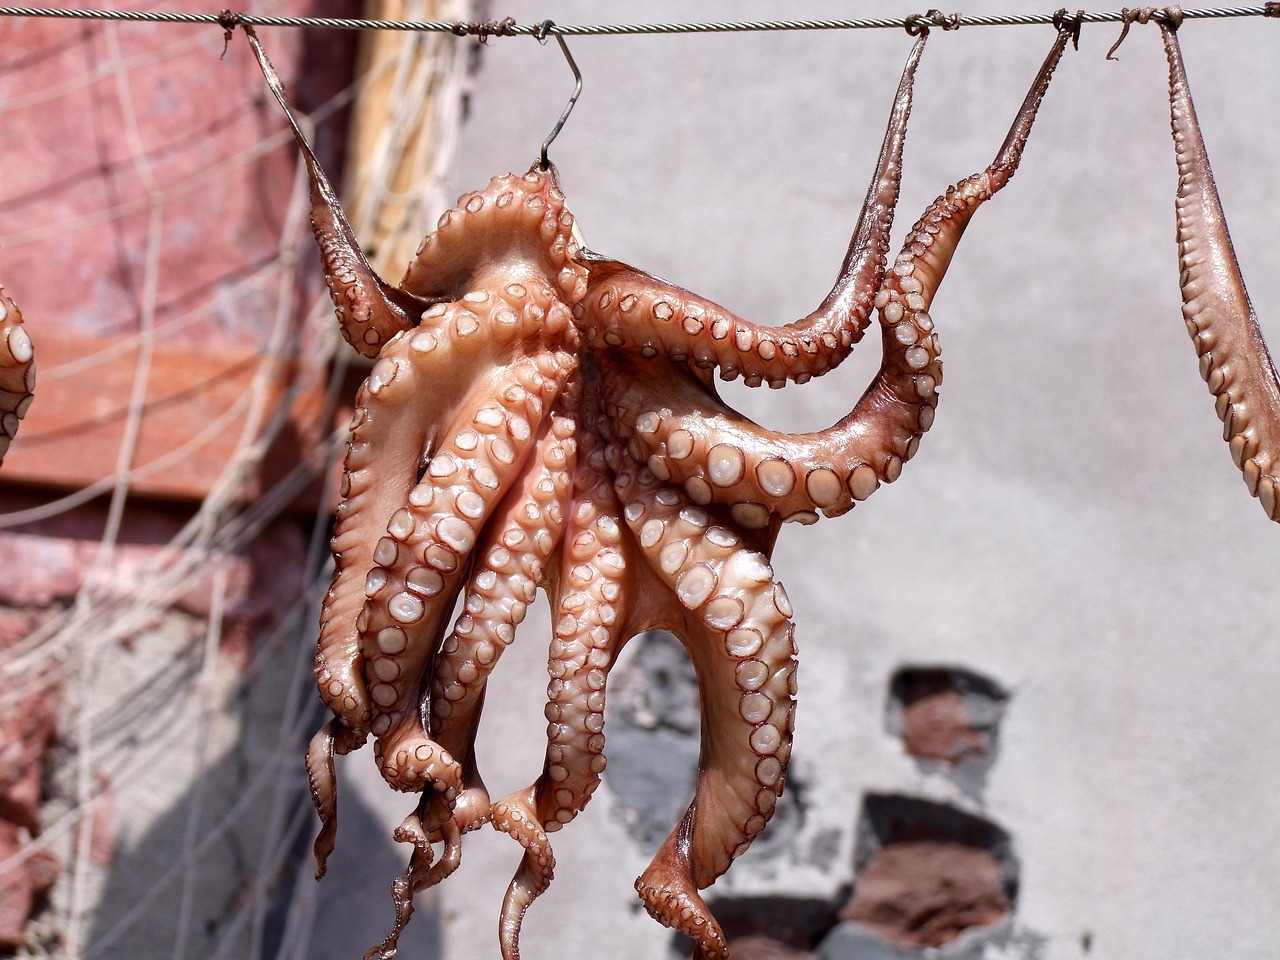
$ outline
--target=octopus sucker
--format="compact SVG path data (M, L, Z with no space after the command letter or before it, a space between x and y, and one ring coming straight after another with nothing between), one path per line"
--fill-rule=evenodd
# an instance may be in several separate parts
M1269 518L1280 522L1280 477L1274 472L1280 456L1280 382L1240 271L1194 107L1175 26L1162 20L1159 24L1169 67L1171 125L1179 176L1175 205L1183 318L1197 350L1201 375L1215 398L1215 408L1224 426L1223 436L1251 494L1259 499Z
M377 361L357 401L334 538L335 579L322 611L316 677L334 718L313 741L307 760L322 827L316 850L321 863L331 848L337 821L333 757L372 734L381 771L392 786L422 796L394 836L413 847L408 869L393 885L397 924L370 956L392 956L416 890L445 879L459 864L464 833L488 822L517 841L522 858L500 910L499 937L504 960L517 960L522 917L553 878L555 859L548 838L586 807L605 770L604 704L609 672L626 642L647 629L670 629L686 647L698 677L703 730L696 789L686 813L635 886L652 916L694 938L700 960L728 957L725 937L698 892L724 873L768 823L785 783L794 726L797 662L792 608L769 562L779 525L838 515L897 477L933 421L941 370L930 304L969 216L1011 177L1068 33L1063 29L995 164L954 188L928 209L891 265L886 260L921 38L914 44L898 87L876 170L837 281L818 311L784 328L752 325L711 302L609 258L580 249L555 167L539 164L463 195L426 238L398 288L372 274L297 126L312 182L313 222L344 337ZM533 784L491 803L474 750L489 677L539 589L550 597L553 635L548 652L547 741L542 772ZM789 435L758 427L717 398L715 376L778 387L803 382L836 366L860 338L876 310L884 348L880 372L850 414L826 431ZM255 39L255 52L285 113L288 103Z
M0 286L0 464L33 400L36 374L32 342L23 324L22 314L13 300L8 297Z

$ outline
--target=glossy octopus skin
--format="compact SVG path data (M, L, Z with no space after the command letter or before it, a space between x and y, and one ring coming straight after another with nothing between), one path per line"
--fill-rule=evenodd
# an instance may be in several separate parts
M1259 499L1270 520L1280 521L1280 391L1280 383L1240 271L1196 115L1175 28L1163 21L1159 22L1169 66L1171 123L1179 176L1175 205L1184 319L1200 359L1199 370L1215 399L1216 412L1224 425L1223 435L1252 495Z
M518 959L521 918L552 878L555 861L548 837L585 808L605 769L604 709L608 674L625 642L647 629L667 629L684 642L699 679L703 735L696 792L687 812L636 884L650 914L693 938L699 960L728 957L724 936L700 895L765 828L783 788L795 724L796 654L792 608L769 562L780 523L842 512L897 475L930 424L941 370L928 307L968 218L1011 177L1043 91L1067 40L1061 35L994 166L955 187L925 211L891 270L886 261L920 37L908 58L864 211L832 292L814 314L786 328L759 327L630 267L579 250L553 169L497 178L444 215L397 288L376 277L358 250L323 173L303 144L312 181L313 223L344 336L378 361L358 395L334 535L335 575L324 606L316 663L319 692L335 717L313 739L307 765L322 827L315 846L320 872L333 845L337 811L333 759L373 736L380 770L394 788L422 795L394 837L413 846L409 868L395 883L396 927L368 956L390 957L412 910L412 893L447 877L459 863L462 835L489 822L518 841L523 857L502 905L499 934L504 960ZM542 774L531 785L492 802L474 748L487 681L540 587L551 602L553 634L548 653L547 745ZM793 436L763 430L717 400L711 374L745 375L750 383L801 382L838 364L861 334L877 309L886 350L880 373L851 415L824 433ZM289 108L256 39L249 35L281 106Z
M0 288L0 463L2 463L12 441L33 400L36 376L32 342L23 325L23 318L17 306Z
M828 430L806 435L782 435L763 429L722 404L680 358L655 356L648 364L635 364L633 374L611 380L607 389L610 413L618 435L628 441L629 454L647 464L660 479L681 485L696 504L720 503L729 506L735 521L747 529L763 529L776 518L813 523L821 509L828 517L845 513L884 482L894 481L932 423L942 374L938 343L929 308L963 230L978 207L1008 182L1016 169L1039 104L1064 45L1059 42L1043 68L996 160L984 171L964 180L936 200L914 226L874 298L882 329L883 361L877 377L850 414ZM702 300L620 264L592 265L591 282L580 312L587 328L608 331L619 328L629 313L642 313L650 326L665 324L692 331L710 314ZM755 342L752 331L717 308L717 321L706 327L713 342L736 326L742 347ZM646 397L660 398L661 406L643 402Z

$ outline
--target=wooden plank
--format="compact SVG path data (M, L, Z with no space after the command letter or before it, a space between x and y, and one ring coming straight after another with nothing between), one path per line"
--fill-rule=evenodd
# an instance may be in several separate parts
M92 337L44 328L36 345L38 379L35 400L0 471L0 503L4 487L25 486L64 491L82 488L114 475L126 427L138 350L128 337ZM204 498L237 450L249 412L251 384L264 360L260 351L161 342L154 346L133 465L132 495L162 500L197 501ZM310 452L332 426L350 417L349 405L321 424L325 391L319 383L299 392L292 405L288 425L279 433L256 472L246 478L235 496L242 501L254 500ZM263 425L270 419L298 371L292 363L274 372L266 383ZM319 489L311 489L293 506L297 509L316 509ZM104 362L66 367L105 350L110 358ZM215 430L206 429L221 418L224 422ZM355 389L343 390L342 397L353 397Z

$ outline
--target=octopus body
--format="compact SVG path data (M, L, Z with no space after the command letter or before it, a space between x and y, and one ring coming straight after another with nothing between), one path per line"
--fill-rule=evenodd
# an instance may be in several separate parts
M36 375L32 343L23 325L23 318L17 306L0 288L0 464L4 458L22 420L33 401Z
M313 224L342 332L354 348L377 361L357 398L333 538L334 580L325 600L315 665L319 692L334 716L311 743L307 764L322 828L315 844L320 873L333 846L337 813L333 758L375 736L375 758L387 783L421 798L394 836L413 846L409 869L395 884L396 928L369 956L392 957L416 891L444 879L460 862L462 834L488 823L517 840L524 854L501 908L500 939L504 959L515 960L523 913L553 878L554 858L548 838L585 808L605 769L604 709L608 674L625 642L640 632L661 627L680 637L696 668L701 698L702 748L694 800L635 886L652 916L693 938L700 960L728 957L724 936L700 895L765 828L783 788L791 747L797 689L793 610L769 560L779 524L841 514L897 476L932 423L942 365L929 308L969 217L1011 178L1067 35L1061 33L994 164L947 191L924 212L891 265L887 260L914 75L926 38L918 38L901 77L876 171L833 291L810 316L783 327L762 327L647 273L581 249L553 168L498 177L445 213L396 288L371 271L314 156L293 124L312 179ZM541 588L552 609L545 763L536 782L503 798L490 798L473 748L488 679ZM715 393L713 374L774 386L803 382L836 366L861 338L875 313L884 349L880 371L848 416L827 430L802 435L771 432L730 409ZM285 112L285 95L254 37L249 38Z
M1193 103L1174 24L1162 19L1160 25L1168 62L1172 130L1179 176L1175 207L1184 321L1198 353L1200 372L1215 400L1215 407L1234 462L1241 470L1250 493L1259 499L1270 520L1280 521L1280 379L1264 340L1237 261Z

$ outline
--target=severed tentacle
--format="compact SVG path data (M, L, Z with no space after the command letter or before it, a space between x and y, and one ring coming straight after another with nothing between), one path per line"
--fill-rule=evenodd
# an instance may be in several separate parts
M928 311L964 230L975 211L1014 176L1039 106L1070 35L1062 30L1038 74L995 161L986 170L959 183L933 202L913 228L876 298L882 332L883 360L876 378L848 416L824 431L789 436L764 429L710 396L701 382L656 364L635 364L612 390L615 430L635 445L635 452L659 478L682 484L694 502L729 504L736 522L749 529L764 528L773 517L812 523L820 509L829 516L839 515L900 475L902 464L916 453L920 437L932 426L942 372L937 337Z
M1216 401L1216 409L1236 465L1241 468L1250 494L1258 498L1270 519L1280 521L1280 383L1239 268L1196 115L1175 29L1161 20L1160 27L1169 64L1171 121L1179 174L1176 206L1183 316L1200 358L1200 371Z
M457 792L460 774L452 758L444 761L424 729L419 700L431 659L436 653L481 530L506 492L515 484L533 446L533 436L573 368L567 355L550 354L514 363L481 390L474 404L467 404L435 448L422 478L409 495L407 504L393 515L376 549L366 587L367 600L358 625L374 717L371 729L379 738L375 751L385 778L399 790L419 790L439 772L448 776L447 792Z
M561 415L549 418L531 466L522 476L520 485L510 492L487 524L460 616L436 658L431 685L432 737L464 765L464 786L452 815L462 833L477 828L489 819L489 798L476 767L473 747L488 678L505 648L511 644L560 541L575 456L574 421Z
M252 27L245 25L245 32L269 87L285 114L306 164L310 186L312 228L322 255L324 275L343 337L365 357L375 357L396 334L416 326L421 313L434 303L451 297L423 298L391 286L375 272L365 257L330 184L289 105L283 85L261 46Z
M522 176L508 174L492 179L485 189L460 196L457 206L442 215L435 232L425 237L401 284L404 290L415 296L459 298L469 290L520 288L526 276L537 281L549 280L558 292L552 295L570 304L578 303L587 288L586 269L575 261L580 250L573 236L574 217L566 208L554 166L544 171L535 166ZM512 262L518 256L523 262L518 265Z
M793 735L796 668L791 607L764 554L748 549L737 534L671 486L645 488L641 483L626 507L626 519L651 569L671 588L686 612L677 631L696 668L702 700L702 746L696 792L689 809L635 886L649 912L661 922L694 939L699 960L717 960L728 956L723 934L698 893L723 873L768 823L782 790Z
M21 421L32 403L36 377L33 346L30 338L23 326L23 318L17 306L0 288L0 463L2 463Z
M696 295L617 262L591 262L590 290L574 315L589 341L635 350L648 360L663 355L678 363L688 361L703 369L718 367L724 380L742 375L750 387L765 382L779 388L792 379L800 384L837 366L862 337L868 323L889 250L889 235L899 192L902 153L911 106L913 78L927 38L923 33L914 45L901 78L876 169L837 281L819 308L801 320L777 328L751 323Z
M548 658L547 749L543 772L534 784L493 804L493 826L513 836L526 851L504 899L499 927L503 960L519 960L519 931L526 910L551 882L555 860L547 836L572 820L584 808L599 785L603 769L605 684L619 649L636 630L628 619L630 605L624 590L637 586L627 553L626 533L600 444L587 441L575 475L575 507L566 524L561 561L552 600L553 635Z
M335 846L337 826L337 784L334 763L334 753L345 755L362 744L365 738L356 734L336 717L326 722L310 741L305 759L311 796L322 826L312 846L316 863L316 880L322 879L327 869L327 861Z

